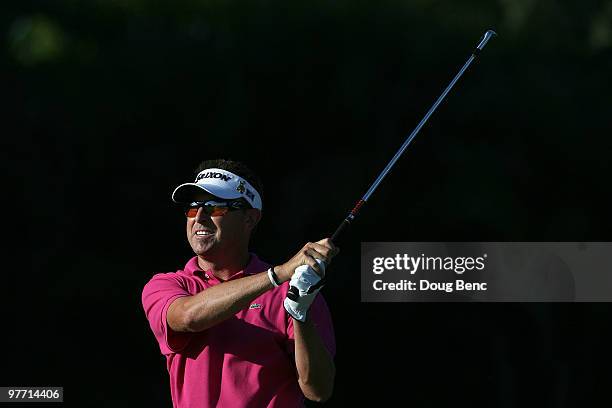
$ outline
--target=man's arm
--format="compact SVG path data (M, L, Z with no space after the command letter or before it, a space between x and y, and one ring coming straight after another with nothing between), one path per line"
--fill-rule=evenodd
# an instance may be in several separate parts
M318 402L323 402L330 398L333 391L335 372L335 365L332 357L325 347L321 338L310 319L303 323L294 319L293 322L294 329L295 355L296 366L298 373L298 383L306 398Z
M231 317L241 310L246 308L250 302L266 291L274 288L266 272L260 273L238 279L227 281L206 289L195 295L181 297L173 301L167 311L167 322L171 329L178 332L200 332ZM320 268L314 257L330 262L335 252L319 243L307 243L299 252L283 265L275 267L275 271L281 283L289 280L298 266L303 265L309 265L320 274Z
M227 281L206 289L195 295L177 298L169 307L167 314L167 322L171 329L178 332L200 332L229 318L248 306L252 300L273 287L266 272L263 272L238 279Z
M298 383L305 397L313 401L322 402L330 398L333 392L335 373L335 365L332 356L326 347L319 331L313 322L325 325L317 315L311 312L306 314L306 322L301 322L303 314L299 313L295 316L289 309L288 313L292 316L295 359L298 377ZM318 253L311 253L314 258L321 259L328 265L332 259L339 251L328 238L316 243L315 249ZM316 274L322 275L322 271L315 269ZM292 281L292 284L300 284ZM299 288L300 292L305 288Z

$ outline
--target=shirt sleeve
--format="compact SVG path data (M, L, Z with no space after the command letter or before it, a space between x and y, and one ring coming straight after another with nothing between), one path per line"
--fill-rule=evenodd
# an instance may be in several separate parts
M311 305L308 313L308 317L311 321L316 329L330 355L334 358L336 351L336 346L334 329L331 314L322 293L319 293ZM287 329L288 338L291 340L291 344L293 344L294 336L293 318L288 314L287 315L288 320Z
M179 352L187 346L190 338L190 333L175 332L168 326L166 317L168 308L173 301L180 297L191 295L181 278L174 273L162 273L154 276L145 286L142 293L142 303L147 319L159 345L161 353L165 355L171 354Z

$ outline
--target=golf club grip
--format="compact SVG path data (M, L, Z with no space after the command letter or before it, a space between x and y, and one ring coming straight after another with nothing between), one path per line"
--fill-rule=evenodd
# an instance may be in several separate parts
M337 239L343 231L347 228L350 223L349 223L346 218L338 227L335 231L331 237L331 241L335 243Z

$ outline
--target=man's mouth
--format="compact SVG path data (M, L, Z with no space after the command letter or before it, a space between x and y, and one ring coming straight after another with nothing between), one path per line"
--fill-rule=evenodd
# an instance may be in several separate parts
M199 230L194 234L197 236L209 236L214 234L214 231L208 230Z

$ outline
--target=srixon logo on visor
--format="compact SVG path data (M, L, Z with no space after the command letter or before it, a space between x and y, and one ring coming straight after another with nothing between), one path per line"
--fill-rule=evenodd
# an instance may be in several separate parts
M202 179L207 178L214 178L221 179L226 182L232 179L232 177L221 173L215 172L205 172L207 173L199 174L196 179L196 182Z

